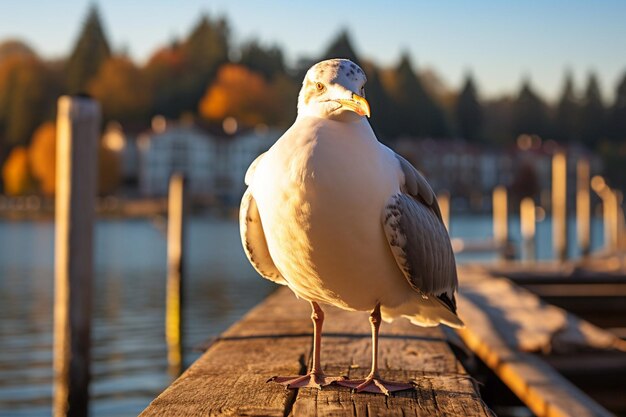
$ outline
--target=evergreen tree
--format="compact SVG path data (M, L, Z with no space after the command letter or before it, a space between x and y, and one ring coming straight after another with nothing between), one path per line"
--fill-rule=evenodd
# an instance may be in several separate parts
M285 73L285 65L282 51L276 46L265 48L260 45L255 41L251 41L243 46L241 49L241 57L239 63L254 71L262 74L267 80L271 79L276 75Z
M476 142L481 139L483 124L483 116L482 107L477 97L477 93L471 75L468 75L463 88L457 100L455 111L456 122L460 135L468 141Z
M195 112L199 102L210 83L215 77L220 66L228 61L228 27L226 21L222 19L213 21L204 15L199 22L192 30L185 42L181 46L181 50L185 74L184 80L178 80L182 108L178 112Z
M611 138L615 141L624 143L626 140L626 72L621 81L617 87L615 97L615 101L611 109L610 122L610 128Z
M595 148L601 139L605 137L606 133L606 111L601 96L598 83L596 76L592 73L589 77L581 111L580 121L581 125L580 130L580 135L583 142L591 148Z
M512 134L515 138L520 134L536 134L543 137L549 133L549 124L547 111L547 107L540 97L533 91L528 80L525 80L518 96L513 106Z
M151 106L150 113L162 115L169 118L176 118L180 116L186 104L185 92L183 87L187 84L186 79L182 52L179 44L172 42L171 45L158 50L151 57L143 70L153 96Z
M515 99L509 96L506 96L495 99L483 101L484 115L484 131L486 140L490 143L500 146L505 146L510 144L513 118L513 111L515 103Z
M568 142L576 141L579 139L577 133L577 123L580 112L580 108L575 96L573 79L571 72L568 71L565 76L565 80L562 94L557 106L555 121L555 138L561 141Z
M152 114L159 114L172 118L178 117L187 112L196 113L199 102L207 88L214 79L220 66L228 61L228 27L226 21L221 19L214 21L204 15L183 42L174 41L168 46L157 51L150 59L144 70L153 94Z
M361 64L352 45L348 32L345 30L340 32L338 36L331 44L320 59L321 60L337 58L341 58L348 59L361 67Z
M404 54L390 81L388 91L393 103L395 123L392 133L396 136L403 135L418 137L443 137L448 133L443 112L426 92L419 78L415 74L408 56Z
M367 82L365 86L365 91L366 97L371 107L371 114L370 123L377 136L384 143L386 139L390 138L393 131L391 102L386 92L382 82L379 69L372 64L368 63L364 63L364 71L367 77Z
M203 16L198 23L192 30L187 39L182 46L182 48L187 64L194 75L202 78L205 83L215 76L220 65L228 61L228 27L226 21L222 19L213 21L207 16Z
M68 61L66 65L67 83L67 89L70 94L74 94L85 92L89 81L94 77L102 64L111 56L111 51L102 26L98 10L96 6L92 6L90 10L81 32Z
M147 122L152 98L148 83L146 79L132 61L125 57L117 56L105 61L98 73L90 82L88 88L89 93L102 105L103 121L115 120L122 123Z
M0 136L4 136L4 144L10 147L17 145L26 145L35 129L40 123L53 115L56 98L59 92L58 83L49 68L36 57L15 57L5 61L0 67L0 129Z

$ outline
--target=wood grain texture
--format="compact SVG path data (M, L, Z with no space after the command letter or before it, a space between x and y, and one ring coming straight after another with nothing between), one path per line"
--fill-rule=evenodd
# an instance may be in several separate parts
M310 364L312 328L308 303L299 300L286 288L281 288L224 333L191 367L144 410L141 416L195 416L199 415L302 416L492 416L491 412L481 400L470 378L451 351L440 328L419 328L404 320L398 321L391 325L384 323L381 330L380 353L381 377L389 379L415 382L416 390L398 393L390 397L366 393L354 394L347 388L336 386L325 387L320 391L313 389L288 390L278 384L265 382L270 376L303 374ZM346 312L323 305L326 315L322 344L322 364L326 373L330 375L342 374L354 378L364 377L369 371L371 356L370 331L367 313Z
M561 375L538 356L528 352L552 351L556 344L568 344L569 349L564 346L559 347L565 351L580 349L583 344L589 349L614 349L611 342L614 338L602 330L556 307L545 304L532 294L503 278L490 277L483 270L466 268L460 272L461 291L458 299L460 315L467 327L458 331L463 341L537 416L542 417L603 417L613 416Z
M55 295L54 318L54 380L53 413L55 417L83 416L88 414L91 352L91 325L93 265L93 228L95 213L95 201L97 185L97 154L101 113L99 104L90 98L63 96L58 99L56 161L55 237Z

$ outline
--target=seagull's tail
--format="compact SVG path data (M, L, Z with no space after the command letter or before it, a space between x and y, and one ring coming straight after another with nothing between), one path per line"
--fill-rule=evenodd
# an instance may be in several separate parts
M463 328L464 324L457 315L433 298L425 299L416 294L411 300L396 307L391 307L381 306L381 313L384 320L390 322L399 317L404 317L410 320L411 323L422 327L431 327L443 324L453 328Z

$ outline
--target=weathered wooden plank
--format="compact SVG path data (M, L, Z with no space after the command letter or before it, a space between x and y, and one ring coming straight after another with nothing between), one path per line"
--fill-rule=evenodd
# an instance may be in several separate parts
M397 321L393 325L383 324L380 341L381 373L383 378L416 382L417 390L398 393L390 397L366 393L354 394L347 388L336 386L325 387L321 391L307 388L292 392L278 384L265 382L270 376L303 374L310 363L312 328L308 303L298 301L288 289L282 288L224 333L198 361L145 409L141 416L243 415L298 416L316 415L325 416L405 415L424 416L490 416L490 412L478 395L471 379L449 349L442 331L437 328L425 329L412 326L406 321ZM370 328L366 313L351 313L324 306L326 314L322 346L322 362L325 372L330 375L342 374L357 378L368 374L371 359Z
M279 374L297 374L303 372L305 359L310 349L310 322L307 304L294 302L283 292L276 292L223 334L191 367L144 410L141 416L253 415L283 416L293 400L294 393L286 390L281 385L265 383L269 377Z
M565 350L587 348L612 349L618 341L609 334L553 306L547 305L525 290L515 286L506 279L489 277L482 271L464 269L460 273L461 293L458 301L462 319L466 322L466 328L459 331L461 338L481 359L536 415L541 417L586 416L611 416L612 414L596 403L537 356L530 353L558 349Z
M411 381L416 384L416 390L400 392L390 397L366 393L353 394L348 389L340 387L329 387L321 391L305 389L298 392L292 411L293 416L489 416L490 412L477 394L472 380L451 352L441 329L437 328L421 328L411 325L407 320L398 320L391 325L383 323L379 343L381 366L380 372L383 379L402 381ZM371 358L370 331L367 313L348 312L328 308L327 316L323 362L326 373L346 375L352 378L363 378L368 374Z

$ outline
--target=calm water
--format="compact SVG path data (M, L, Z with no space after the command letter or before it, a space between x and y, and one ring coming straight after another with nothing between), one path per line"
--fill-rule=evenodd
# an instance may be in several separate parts
M164 235L149 221L100 221L96 229L95 301L93 317L93 349L92 416L135 416L161 391L171 382L167 369L164 335L165 260L166 248ZM49 222L30 222L8 223L0 222L0 384L0 416L49 416L51 411L53 274L53 224ZM272 284L259 278L247 262L241 248L236 222L208 219L192 219L188 232L188 259L185 320L186 362L192 361L200 354L192 348L220 333L272 290Z
M93 318L92 415L96 417L137 415L160 392L171 382L167 369L164 335L165 241L161 225L147 220L136 221L116 220L99 222L96 229L95 298ZM0 416L49 416L51 411L53 274L53 224L49 222L0 222ZM272 291L272 284L258 277L245 259L239 240L238 227L235 221L196 217L190 223L188 241L186 303L185 320L186 364L191 362L200 354L192 348L221 332ZM467 217L452 217L452 236L481 240L491 236L491 219L485 216ZM540 259L551 257L549 221L538 224L538 250ZM458 261L493 259L493 254L462 254ZM601 243L601 227L597 221L594 225L593 242L596 247ZM515 239L517 227L516 219L511 219L511 231Z

